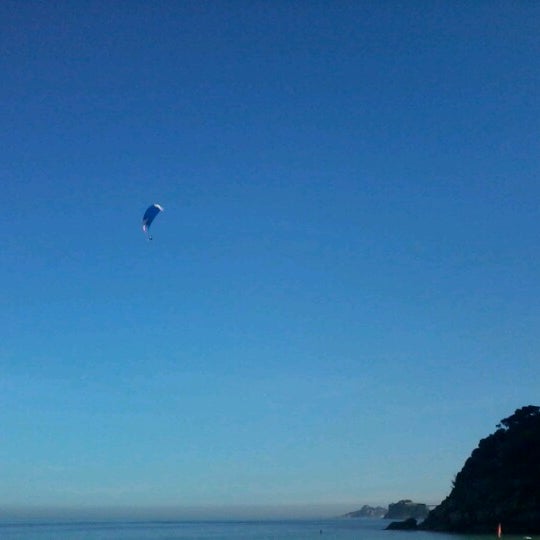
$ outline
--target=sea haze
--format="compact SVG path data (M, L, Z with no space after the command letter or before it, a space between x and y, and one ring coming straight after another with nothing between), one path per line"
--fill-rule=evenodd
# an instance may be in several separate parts
M57 540L186 540L201 540L205 539L222 540L267 540L271 539L288 540L306 540L315 538L349 540L390 540L403 538L403 532L383 530L388 522L384 520L362 519L334 519L325 520L210 521L168 521L109 522L33 523L6 524L0 525L0 535L3 540L41 540L53 538ZM450 540L450 535L415 531L407 533L407 540Z
M0 521L4 523L16 522L33 523L45 521L49 522L110 521L167 521L200 520L233 520L330 519L340 516L358 507L358 503L342 503L340 504L301 504L279 505L204 505L195 506L179 505L136 507L138 506L30 506L3 506L0 512Z

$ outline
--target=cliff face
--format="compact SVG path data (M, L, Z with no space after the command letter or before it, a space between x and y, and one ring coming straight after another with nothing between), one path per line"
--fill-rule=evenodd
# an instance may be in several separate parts
M525 534L540 534L540 407L530 405L515 411L514 415L502 420L493 434L482 440L465 463L461 471L456 475L451 492L441 504L430 512L420 528L430 530L456 532L494 533L500 522L504 533Z
M408 500L401 500L396 503L390 504L387 514L383 517L386 519L394 519L401 520L413 518L416 519L424 519L428 514L428 509L426 504L418 503L414 503L413 501L406 499Z

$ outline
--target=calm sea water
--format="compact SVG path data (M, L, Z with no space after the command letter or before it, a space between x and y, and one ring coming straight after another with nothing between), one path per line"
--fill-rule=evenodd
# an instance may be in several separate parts
M119 522L49 523L0 523L0 539L5 540L309 540L353 540L462 540L477 539L490 540L490 536L479 537L450 535L441 533L392 531L383 530L388 522L383 520L361 519L343 519L339 520L300 521L267 521L175 522Z

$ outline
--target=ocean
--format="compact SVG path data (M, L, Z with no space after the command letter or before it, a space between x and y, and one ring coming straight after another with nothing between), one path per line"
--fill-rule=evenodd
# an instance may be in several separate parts
M239 521L183 521L171 522L167 521L109 522L77 522L55 523L50 522L0 523L0 540L6 540L309 540L353 540L457 540L455 535L417 531L385 531L385 527L389 522L384 520L370 519L335 519L331 520ZM462 536L456 537L465 540L482 538L486 540L491 536Z

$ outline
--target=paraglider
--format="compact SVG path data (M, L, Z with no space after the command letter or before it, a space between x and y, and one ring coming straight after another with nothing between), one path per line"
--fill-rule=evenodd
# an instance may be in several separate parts
M148 240L152 240L152 237L149 232L150 225L151 225L157 215L164 210L162 206L156 203L147 208L143 216L142 223L142 230L146 235Z

